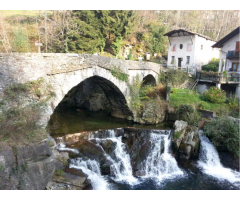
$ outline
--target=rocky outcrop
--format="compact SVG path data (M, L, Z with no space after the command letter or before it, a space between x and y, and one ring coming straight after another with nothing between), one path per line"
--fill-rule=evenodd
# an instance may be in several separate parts
M179 121L177 120L174 124L174 128L175 128L173 136L172 141L173 150L177 158L181 160L188 160L191 156L191 158L195 158L198 156L200 141L200 140L197 127L189 127L187 122L183 121Z
M56 169L62 168L62 164L56 160L56 155L52 151L49 146L47 141L42 141L42 142L29 145L30 146L11 147L5 142L0 142L0 178L1 176L0 187L2 189L8 190L15 189L22 189L29 190L33 189L36 190L38 189L43 190L46 186L50 179Z

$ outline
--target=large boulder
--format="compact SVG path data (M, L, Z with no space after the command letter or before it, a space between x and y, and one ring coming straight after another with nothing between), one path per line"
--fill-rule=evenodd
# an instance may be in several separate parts
M177 120L174 124L174 130L173 134L172 141L173 150L178 159L183 160L187 160L191 157L192 158L196 158L198 155L199 148L200 142L199 134L198 133L198 129L195 127L190 127L187 122L181 120Z
M159 99L155 99L157 100L152 100L145 103L143 106L142 112L140 113L138 119L137 116L134 120L135 122L139 122L143 124L157 124L164 121L166 116L165 102Z
M63 168L60 162L56 161L56 156L51 150L48 145L48 141L43 141L39 143L35 143L27 146L11 147L5 142L0 142L0 175L1 179L0 184L0 188L7 190L13 189L38 190L43 190L46 186L50 179L56 169Z

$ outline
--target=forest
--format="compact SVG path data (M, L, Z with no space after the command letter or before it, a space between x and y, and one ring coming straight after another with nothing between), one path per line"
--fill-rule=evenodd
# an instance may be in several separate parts
M123 49L127 46L131 46L131 50L127 59L132 59L145 53L145 52L156 53L160 56L167 55L168 39L163 35L169 31L180 28L199 33L208 36L214 40L217 41L236 28L239 24L240 14L239 10L73 10L32 10L24 11L12 10L14 11L0 10L0 52L18 52L22 53L27 52L39 52L35 43L41 43L41 53L97 53L101 55L115 57L123 60Z

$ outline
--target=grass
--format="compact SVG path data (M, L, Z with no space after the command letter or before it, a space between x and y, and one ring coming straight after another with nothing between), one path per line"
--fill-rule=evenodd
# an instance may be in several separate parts
M178 107L181 105L191 105L195 107L196 108L198 108L200 103L204 102L205 106L209 108L208 110L217 111L221 108L223 108L223 107L227 109L229 108L229 105L225 103L218 104L216 103L211 103L204 100L204 95L198 93L194 91L192 91L188 89L178 89L172 88L172 92L170 96L170 105L173 107Z

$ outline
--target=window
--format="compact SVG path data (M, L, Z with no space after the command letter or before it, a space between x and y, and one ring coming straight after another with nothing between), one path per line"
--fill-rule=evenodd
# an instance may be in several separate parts
M172 56L171 64L174 64L174 56Z
M201 50L203 50L203 45L201 45Z
M187 56L187 60L186 64L189 64L190 62L190 56Z
M230 71L234 71L234 72L238 71L239 73L240 69L240 63L236 62L232 63L232 69L231 67Z
M182 43L181 45L180 43L180 49L184 48L183 47Z

